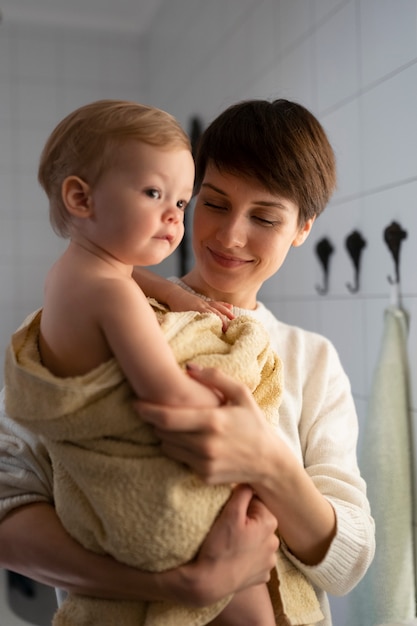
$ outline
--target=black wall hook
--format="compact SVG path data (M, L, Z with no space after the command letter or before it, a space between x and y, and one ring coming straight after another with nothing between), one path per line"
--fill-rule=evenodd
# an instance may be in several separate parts
M387 277L390 284L399 284L400 280L399 264L400 250L403 239L407 238L407 231L403 230L401 226L397 222L393 221L384 231L384 239L394 259L395 275L394 279L389 276Z
M366 247L366 242L359 231L355 230L345 239L345 245L348 252L352 260L354 267L354 284L346 283L347 288L351 293L355 293L359 291L360 281L359 282L360 265L361 255L364 247Z
M316 290L320 295L324 295L328 292L329 274L329 264L330 258L335 249L328 238L324 237L316 245L315 250L321 264L323 268L324 275L324 279L323 286L316 285Z

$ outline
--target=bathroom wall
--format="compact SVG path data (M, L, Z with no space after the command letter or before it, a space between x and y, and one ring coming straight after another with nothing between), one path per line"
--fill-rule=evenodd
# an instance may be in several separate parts
M328 132L338 159L339 181L337 192L303 248L292 250L282 270L264 287L263 298L281 319L326 334L335 344L350 378L362 428L382 331L384 308L389 304L391 288L386 277L394 274L393 260L383 238L383 229L395 219L409 233L400 250L402 303L411 316L408 341L411 378L411 399L415 446L417 450L417 181L417 0L203 0L165 0L149 34L140 40L65 30L61 31L3 24L0 29L0 348L3 352L9 334L27 312L41 304L43 276L50 262L64 245L48 227L46 204L36 182L37 159L46 136L58 120L76 106L100 97L127 97L149 102L173 112L188 129L191 117L198 114L205 124L230 103L250 97L284 97L301 102L317 115ZM353 281L353 266L344 246L345 237L357 228L368 242L362 256L359 293L351 294L345 284ZM313 251L318 239L327 235L336 249L331 259L329 293L320 296L315 288L323 282L322 270ZM344 615L348 599L332 599L336 626L349 626ZM177 269L174 260L161 270L166 275Z

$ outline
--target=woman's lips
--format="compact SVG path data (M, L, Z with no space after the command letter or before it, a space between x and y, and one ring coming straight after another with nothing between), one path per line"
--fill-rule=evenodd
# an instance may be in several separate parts
M246 264L251 262L250 260L244 259L223 253L212 249L209 246L207 249L215 262L223 267L229 268L240 267Z

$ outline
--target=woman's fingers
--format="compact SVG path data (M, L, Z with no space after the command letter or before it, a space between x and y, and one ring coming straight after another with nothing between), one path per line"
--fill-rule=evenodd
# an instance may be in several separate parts
M191 364L190 374L193 378L217 391L225 399L222 406L211 408L197 408L167 407L136 401L135 405L141 418L155 427L155 434L160 439L162 450L168 457L188 465L208 484L219 484L223 482L238 483L254 483L258 480L260 450L265 448L265 441L269 441L272 432L261 410L254 400L247 387L216 369L201 369Z
M238 405L251 403L252 397L246 385L237 381L233 378L215 368L202 368L193 362L187 363L187 371L190 376L202 384L215 390L221 393L224 398L226 404L233 404Z
M134 400L134 406L143 419L161 430L166 430L182 432L192 432L202 429L207 422L207 417L215 414L215 409L206 409L199 407L194 408L184 407L169 407L149 403L139 400ZM201 383L218 392L223 399L224 404L233 405L246 405L250 407L255 405L248 388L242 383L237 382L229 376L214 368L201 368L195 364L189 363L186 368L190 376Z
M229 564L233 571L233 579L240 579L236 586L241 589L256 584L268 581L270 572L275 563L275 554L279 546L279 541L276 534L277 520L259 499L254 496L252 489L246 485L239 485L235 489L219 516L200 552L201 557L214 557L214 553L221 555L222 564Z

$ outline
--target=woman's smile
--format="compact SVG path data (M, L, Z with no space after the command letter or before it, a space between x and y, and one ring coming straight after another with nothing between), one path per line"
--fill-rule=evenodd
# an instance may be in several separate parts
M215 262L224 267L231 268L239 268L249 263L252 263L253 261L249 259L245 259L216 249L208 245L207 249L210 254Z

